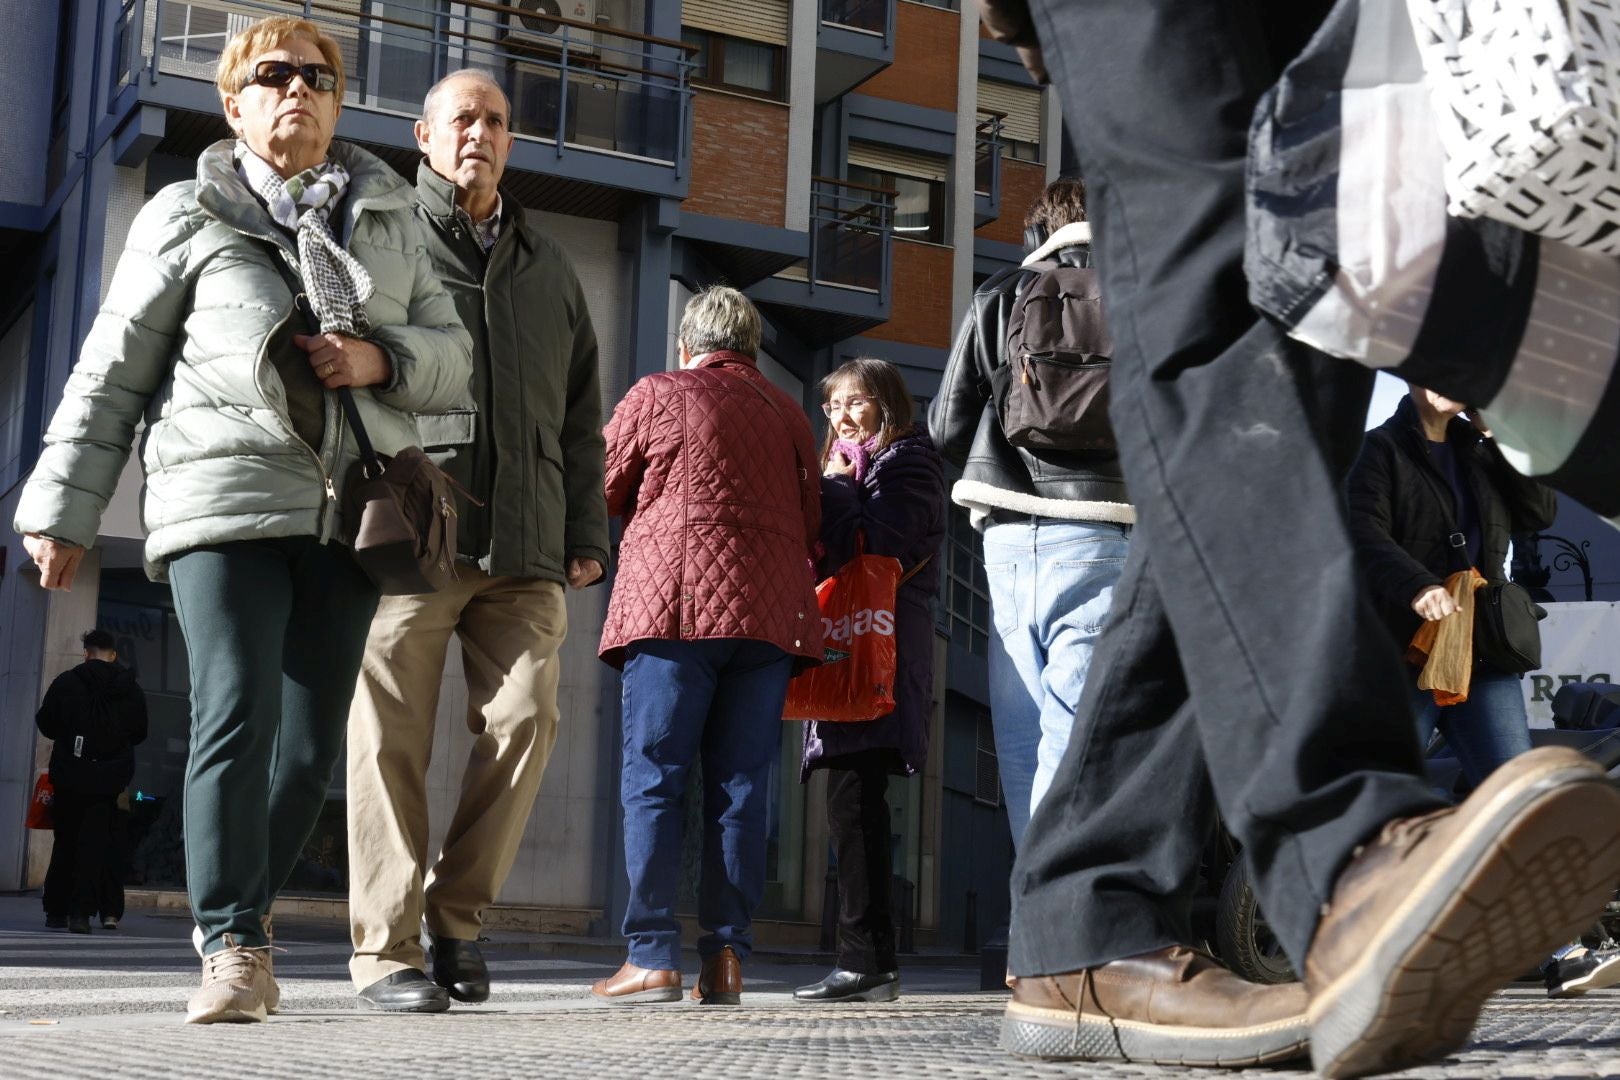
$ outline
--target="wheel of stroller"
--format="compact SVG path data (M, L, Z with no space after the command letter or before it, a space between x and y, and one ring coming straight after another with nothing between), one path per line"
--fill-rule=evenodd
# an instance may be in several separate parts
M1279 984L1297 980L1290 961L1264 919L1245 862L1239 858L1230 868L1223 882L1217 908L1216 933L1219 958L1232 971L1253 982L1265 984Z

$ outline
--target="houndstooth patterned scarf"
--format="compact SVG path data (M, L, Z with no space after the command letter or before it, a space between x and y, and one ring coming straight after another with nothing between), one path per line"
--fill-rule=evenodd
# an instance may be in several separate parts
M295 233L300 262L297 268L323 332L336 332L359 337L370 328L364 305L374 292L373 281L364 267L338 244L329 224L329 215L351 181L346 169L336 161L328 161L284 180L276 171L239 141L235 152L244 181L263 200L274 221Z

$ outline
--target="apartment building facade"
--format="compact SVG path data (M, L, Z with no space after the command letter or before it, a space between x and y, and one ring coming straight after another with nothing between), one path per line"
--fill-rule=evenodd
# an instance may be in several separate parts
M674 365L674 335L685 298L714 281L745 289L767 320L761 367L817 419L817 380L848 357L871 354L898 364L921 411L935 391L955 327L977 281L1020 257L1023 212L1058 169L1060 120L1052 96L1032 85L1011 50L987 40L955 0L270 0L69 0L17 10L0 45L11 78L0 91L10 121L0 138L0 394L0 521L8 523L74 359L100 304L133 215L163 185L192 176L197 152L226 133L211 80L217 55L234 31L266 13L304 13L341 43L350 80L337 137L364 144L411 178L418 158L410 128L426 88L448 71L480 66L508 89L516 138L505 187L567 249L584 284L601 345L604 412L636 378ZM0 888L30 887L42 879L50 838L20 828L30 788L48 749L27 723L51 678L78 661L77 635L94 624L112 630L150 697L153 735L138 753L132 880L159 889L183 887L178 810L189 719L187 661L166 589L140 573L139 471L132 459L73 592L45 594L9 528L0 554ZM928 769L892 790L896 874L917 942L972 943L1004 921L1010 856L989 723L986 663L991 627L978 538L957 514L942 556L947 574L937 616L935 736ZM563 651L562 732L498 917L511 926L611 933L624 903L618 796L618 678L594 657L607 591L569 595L570 638ZM828 858L821 785L798 785L798 725L786 725L773 813L766 912L787 940L811 940L824 912ZM435 812L452 803L469 743L459 653L452 645L441 692L430 796ZM291 891L340 896L346 881L341 774Z

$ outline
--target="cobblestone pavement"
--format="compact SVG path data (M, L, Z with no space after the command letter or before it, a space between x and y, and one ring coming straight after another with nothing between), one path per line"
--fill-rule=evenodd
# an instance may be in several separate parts
M87 937L42 931L37 897L0 899L0 1076L45 1080L86 1077L440 1077L495 1078L744 1077L800 1078L866 1075L879 1078L1224 1076L1271 1077L1305 1074L1284 1069L1218 1073L1121 1065L1050 1065L1017 1061L995 1048L1005 994L975 992L976 971L917 966L906 970L906 995L896 1004L813 1008L791 1002L791 987L820 977L819 967L748 964L745 1006L735 1009L704 1008L688 1003L633 1008L600 1007L585 996L589 983L615 966L602 960L537 957L512 939L486 947L496 982L492 1002L436 1016L393 1016L355 1011L345 966L347 945L341 927L278 922L277 975L283 989L283 1013L262 1025L191 1027L178 1022L199 970L185 920L133 915L117 933L97 932ZM1554 1004L1528 986L1505 992L1491 1004L1466 1052L1442 1065L1402 1075L1426 1077L1620 1077L1620 990Z

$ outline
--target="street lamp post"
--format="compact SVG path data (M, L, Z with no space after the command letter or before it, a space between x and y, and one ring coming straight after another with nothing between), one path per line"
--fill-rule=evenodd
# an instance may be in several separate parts
M1582 573L1585 600L1592 601L1594 590L1589 551L1590 541L1583 540L1578 544L1560 536L1538 532L1515 538L1515 555L1512 579L1530 590L1537 600L1552 600L1547 586L1553 572L1578 568ZM1549 543L1556 549L1549 566L1542 562L1540 544Z

